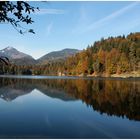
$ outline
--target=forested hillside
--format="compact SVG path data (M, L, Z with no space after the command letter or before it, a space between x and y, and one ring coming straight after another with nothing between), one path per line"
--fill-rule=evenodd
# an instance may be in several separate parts
M70 57L66 58L66 60L51 62L48 63L44 65L39 65L21 66L11 65L10 67L8 66L3 66L3 70L1 70L5 73L20 74L24 74L45 75L94 75L106 75L117 74L128 73L138 71L140 70L140 33L132 33L127 36L110 37L106 39L102 38L100 41L96 41L93 45L89 45L85 50L81 51Z
M82 51L83 52L78 53L73 57L68 58L66 62L65 63L65 70L70 74L96 74L100 73L113 74L118 74L127 72L136 71L140 69L140 33L132 33L127 36L128 37L122 36L114 37L110 37L107 39L103 39L103 38L99 41L96 42L92 45L87 47L87 49Z

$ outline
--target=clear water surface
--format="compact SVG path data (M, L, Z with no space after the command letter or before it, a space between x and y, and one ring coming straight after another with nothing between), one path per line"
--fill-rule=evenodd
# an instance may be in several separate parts
M87 78L67 77L35 76L0 76L0 138L140 138L140 80L134 79L129 79L123 80L121 79Z

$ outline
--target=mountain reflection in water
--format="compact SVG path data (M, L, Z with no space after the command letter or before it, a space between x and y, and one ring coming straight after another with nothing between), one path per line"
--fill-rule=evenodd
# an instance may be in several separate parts
M1 98L7 101L11 101L22 95L30 94L35 88L47 96L60 99L64 101L70 101L81 100L86 104L102 114L103 113L105 113L110 116L114 115L117 116L122 117L126 117L131 120L140 120L140 81L126 80L112 80L98 79L94 80L90 79L25 79L5 78L0 78L0 98Z

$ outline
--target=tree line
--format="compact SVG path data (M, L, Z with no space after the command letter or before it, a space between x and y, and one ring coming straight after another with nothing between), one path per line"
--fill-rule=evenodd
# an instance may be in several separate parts
M75 75L84 74L100 74L98 73L105 74L119 74L127 72L136 71L140 69L140 33L132 33L127 36L128 37L122 36L114 37L110 37L107 39L102 38L101 40L96 42L92 45L89 45L86 50L84 50L80 52L74 56L68 58L65 62L65 69L68 73L69 74Z
M106 39L103 38L99 41L94 42L94 44L90 45L88 45L87 49L84 50L74 55L69 57L65 60L50 62L44 65L29 65L19 66L11 64L10 66L5 66L3 65L0 73L22 74L44 75L59 75L57 74L64 75L97 75L101 74L108 75L115 74L128 73L134 71L138 71L140 68L140 33L131 33L127 36L110 37Z

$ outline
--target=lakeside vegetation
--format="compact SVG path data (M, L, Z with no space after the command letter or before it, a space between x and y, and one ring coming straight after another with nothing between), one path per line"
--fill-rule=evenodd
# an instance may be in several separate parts
M11 64L7 66L8 65L1 65L1 69L0 74L11 74L42 75L62 75L75 76L73 75L80 76L86 76L84 75L93 76L109 76L114 75L112 76L116 77L120 75L126 74L127 76L132 75L140 76L140 33L131 33L127 36L110 37L106 39L102 38L100 41L96 41L93 45L88 45L87 49L84 50L79 52L72 56L65 59L65 60L49 62L47 64L27 65L20 65Z

